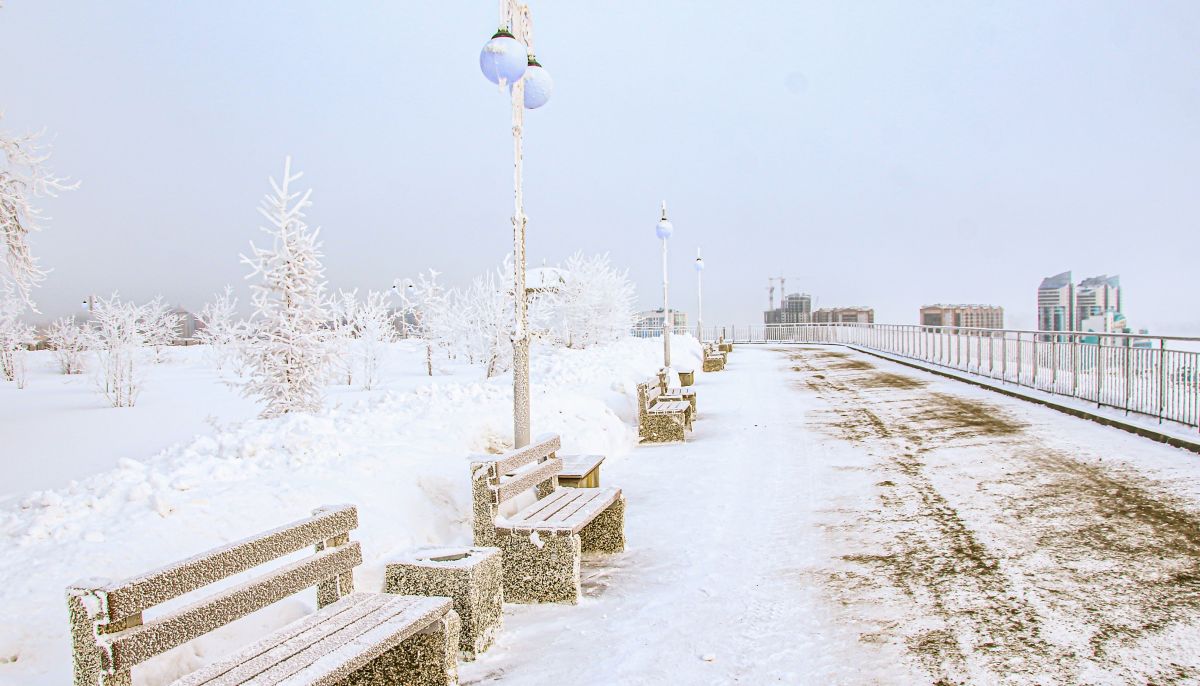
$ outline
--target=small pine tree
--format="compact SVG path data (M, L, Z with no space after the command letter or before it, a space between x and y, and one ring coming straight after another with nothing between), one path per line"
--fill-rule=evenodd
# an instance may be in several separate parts
M267 194L259 211L270 225L261 229L271 237L271 246L260 248L251 243L251 255L241 258L252 269L247 278L257 278L259 282L252 285L252 329L243 347L247 374L242 393L263 403L262 417L266 418L294 412L314 412L320 409L322 398L321 386L329 363L327 290L317 229L310 230L304 220L304 209L310 205L311 189L302 193L291 191L292 184L303 175L291 173L290 156L285 162L281 183L271 179L272 193Z

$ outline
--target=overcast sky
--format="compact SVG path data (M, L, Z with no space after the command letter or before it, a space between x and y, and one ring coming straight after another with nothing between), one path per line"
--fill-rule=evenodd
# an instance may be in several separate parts
M660 302L660 261L654 230L659 200L666 199L676 230L670 244L673 303L695 314L695 249L704 249L706 323L760 323L768 276L786 276L789 291L812 292L819 306L862 304L876 307L877 321L916 323L919 305L938 301L1002 304L1010 326L1032 327L1039 279L1069 269L1076 277L1120 273L1130 323L1160 333L1200 333L1196 279L1200 240L1200 2L1177 2L573 2L532 0L537 54L556 81L552 101L526 119L526 188L530 263L557 262L573 251L608 252L637 282L642 307ZM255 207L288 153L314 191L310 220L321 227L333 287L387 288L394 278L434 266L455 283L499 263L511 245L511 140L507 99L478 72L478 51L497 26L497 2L393 2L8 0L0 15L0 128L17 131L45 127L54 143L54 169L82 182L80 190L45 204L54 219L34 247L53 273L37 297L46 315L72 311L83 296L115 291L139 301L158 294L193 310L229 282L246 294L239 254L259 234Z

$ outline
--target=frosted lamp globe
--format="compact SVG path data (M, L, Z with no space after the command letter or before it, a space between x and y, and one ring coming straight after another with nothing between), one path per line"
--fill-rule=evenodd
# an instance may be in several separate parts
M525 45L518 41L505 29L500 29L484 46L480 54L480 68L487 79L493 83L504 86L520 80L525 73L528 62L528 53Z

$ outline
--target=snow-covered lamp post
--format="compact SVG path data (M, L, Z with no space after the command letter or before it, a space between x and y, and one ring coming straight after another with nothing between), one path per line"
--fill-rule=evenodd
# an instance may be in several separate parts
M664 353L664 367L669 369L671 365L670 350L670 335L673 324L669 307L669 288L667 258L667 241L673 233L673 227L667 216L665 201L662 202L661 216L656 226L656 235L662 242L663 294L663 331Z
M548 73L537 61L532 52L533 36L529 7L514 0L500 0L500 28L484 46L480 55L480 66L486 78L501 87L508 86L512 105L512 129L514 149L514 214L512 220L514 231L514 283L515 323L512 335L513 355L513 370L514 448L524 447L530 443L529 336L527 310L525 238L527 219L523 211L522 154L523 109L535 109L547 103L552 90L552 81Z
M697 252L697 257L694 264L697 275L697 340L703 343L702 305L702 275L705 265L703 259L700 255L700 250L698 247Z

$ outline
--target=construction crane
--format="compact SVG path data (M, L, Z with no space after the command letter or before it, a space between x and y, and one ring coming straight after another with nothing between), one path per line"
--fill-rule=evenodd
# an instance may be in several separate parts
M769 284L767 288L769 295L768 307L768 311L774 310L774 291L775 293L774 278L768 277Z

